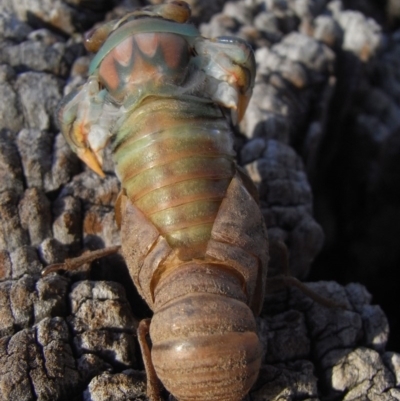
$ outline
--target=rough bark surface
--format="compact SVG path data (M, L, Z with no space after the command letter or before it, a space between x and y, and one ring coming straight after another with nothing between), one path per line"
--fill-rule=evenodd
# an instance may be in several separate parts
M135 336L137 322L149 313L135 292L121 257L109 257L77 272L40 277L42 268L90 249L119 244L119 234L113 208L119 189L110 158L105 159L106 180L98 178L80 163L56 128L54 113L62 96L84 81L90 57L83 50L81 33L96 22L123 15L142 1L111 2L26 0L19 1L0 0L0 401L41 400L111 401L146 400L144 375ZM381 267L392 268L398 263L399 191L400 116L399 33L394 30L400 14L393 0L385 8L372 1L246 0L234 2L214 1L191 1L196 21L201 22L204 36L239 35L254 44L258 68L254 95L237 137L238 159L259 187L261 206L272 242L270 275L279 274L282 263L277 245L282 240L289 246L291 274L304 279L326 236L329 251L348 245L356 264L347 263L348 271L357 272L365 265L372 281ZM323 281L307 284L314 292L345 305L347 309L325 308L293 287L267 296L258 323L265 353L259 379L250 394L251 400L400 400L400 355L386 350L390 326L382 309L371 303L371 294L360 284L344 285ZM354 222L344 232L335 219L347 223L353 213L363 222L356 230ZM339 165L342 186L329 188L331 182L333 165ZM351 147L340 133L346 125L352 129ZM313 193L317 195L317 210L323 229L313 216ZM331 206L340 200L349 210L338 210ZM352 187L355 197L347 193L354 181L361 183ZM332 196L335 188L343 191Z

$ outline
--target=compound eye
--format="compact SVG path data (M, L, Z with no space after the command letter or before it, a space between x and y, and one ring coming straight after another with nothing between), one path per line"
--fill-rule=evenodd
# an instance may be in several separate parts
M87 51L92 52L97 52L106 40L110 34L115 28L117 21L113 20L104 24L97 28L94 28L84 34L84 45Z
M177 0L173 0L166 3L170 4L174 4L175 5L183 8L190 11L190 8L188 4L186 3L188 2Z
M163 18L170 19L177 22L181 23L185 23L189 19L191 15L191 10L189 5L184 1L174 0L160 6L160 10L159 13Z

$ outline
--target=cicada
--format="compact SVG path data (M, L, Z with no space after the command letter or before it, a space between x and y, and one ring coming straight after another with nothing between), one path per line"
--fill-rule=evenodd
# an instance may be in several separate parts
M122 253L138 291L155 313L151 321L143 321L139 327L139 340L148 377L148 394L153 401L159 398L158 379L178 400L239 401L245 396L257 378L261 362L262 351L255 320L263 302L268 258L267 235L264 220L259 208L255 189L249 178L235 163L234 140L230 121L241 121L254 86L255 62L252 50L245 41L233 37L204 38L190 22L190 8L184 1L173 1L166 4L143 8L127 15L122 19L109 22L89 33L86 39L86 48L97 53L91 63L86 83L63 100L58 111L59 125L71 147L86 164L102 177L102 150L111 145L116 173L121 183L121 192L115 207L117 222L121 230ZM151 341L151 347L146 343L148 333Z

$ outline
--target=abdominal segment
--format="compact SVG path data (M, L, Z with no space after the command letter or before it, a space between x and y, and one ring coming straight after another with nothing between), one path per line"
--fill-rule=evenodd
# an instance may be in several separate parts
M186 260L196 257L203 257L215 218L230 182L235 172L234 155L230 129L222 114L211 104L203 103L195 104L173 99L155 99L134 110L123 125L115 142L114 157L116 161L116 168L127 196L159 230L172 248L181 250L181 257Z

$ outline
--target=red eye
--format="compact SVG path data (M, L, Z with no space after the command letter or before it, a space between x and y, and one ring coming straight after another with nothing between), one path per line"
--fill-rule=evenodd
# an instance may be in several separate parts
M91 52L96 52L99 48L99 47L95 41L93 41L93 37L96 31L96 28L94 28L84 34L84 45L86 49L87 50Z
M185 2L183 1L175 0L168 3L183 7L187 9L190 9L189 5Z
M97 52L103 44L113 29L114 29L115 21L113 20L89 31L85 33L84 38L84 45L87 50L91 52Z
M173 0L163 5L160 5L159 14L164 18L173 20L177 22L184 23L189 19L191 15L191 11L190 7L186 2L177 0Z

